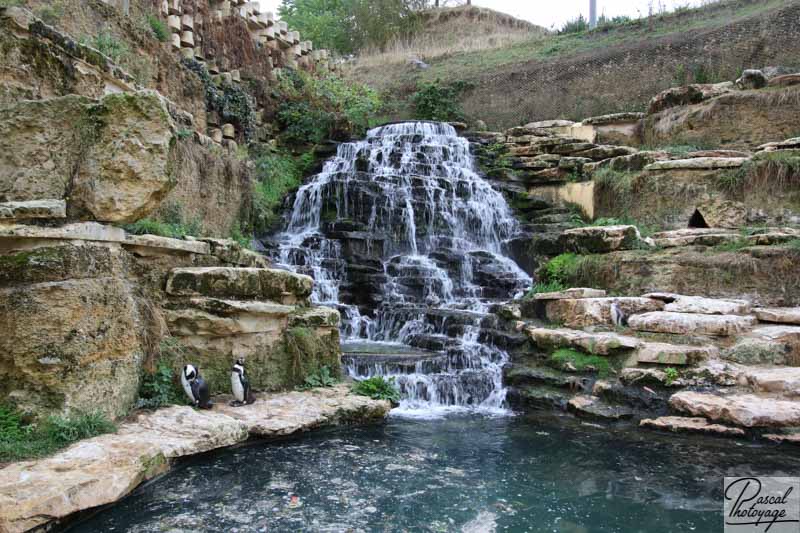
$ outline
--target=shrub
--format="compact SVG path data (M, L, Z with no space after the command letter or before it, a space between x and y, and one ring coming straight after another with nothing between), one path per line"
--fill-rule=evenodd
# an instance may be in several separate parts
M166 25L161 18L150 13L147 17L147 21L150 28L154 36L157 40L161 42L165 42L169 40L170 36L170 32Z
M665 376L665 384L670 385L676 381L679 377L678 372L674 367L669 367L664 370Z
M338 383L338 379L332 374L330 368L327 366L322 366L317 371L313 372L306 377L302 386L300 387L306 389L310 388L331 387Z
M553 258L545 264L545 275L547 283L556 283L562 286L568 285L570 279L576 275L579 265L581 257L574 253L564 253Z
M267 231L279 216L280 208L283 200L287 193L300 185L304 172L309 165L309 159L313 157L310 153L297 158L284 151L264 152L264 153L256 158L255 163L256 182L253 190L252 209L250 220L250 229L257 234L261 234Z
M610 372L610 365L608 359L602 356L585 354L574 349L562 348L554 352L550 358L551 363L562 369L566 364L570 364L576 370L581 372L594 370L602 377L607 376Z
M564 23L560 30L557 32L560 34L565 34L578 33L583 32L589 29L589 24L587 19L580 13L579 16Z
M56 25L62 17L64 12L64 8L60 1L55 1L49 5L39 8L35 13L37 17L38 17L45 23L52 26Z
M145 373L142 377L139 393L139 398L136 405L137 408L154 409L164 406L177 404L178 405L186 404L186 399L183 392L177 383L177 379L175 373L171 364L164 360L159 360L155 371L151 373Z
M532 288L526 293L525 297L529 298L536 294L542 293L555 292L559 292L564 290L567 288L561 282L557 281L551 281L549 282L538 282L532 286Z
M181 239L187 236L201 236L204 232L202 224L198 218L186 219L183 214L183 210L180 204L176 203L169 203L164 206L160 213L160 220L148 218L142 219L133 223L122 225L123 229L132 234L139 235L148 234L171 238Z
M416 92L410 97L416 111L416 118L424 120L445 121L459 121L464 120L464 114L459 100L462 94L472 86L468 82L459 81L448 84L444 84L438 79L433 82L419 84Z
M82 43L94 48L111 59L115 63L120 63L130 52L128 46L122 41L110 34L106 33L101 33L90 38L86 38L82 39Z
M116 431L115 425L103 414L95 412L91 413L74 413L69 416L51 416L40 423L25 423L22 416L13 409L6 406L0 406L0 461L15 461L48 455L79 440L96 436L102 434Z
M369 397L378 400L387 400L395 404L399 402L400 398L400 393L395 387L395 382L394 378L386 378L382 376L376 376L356 382L351 389L356 394Z

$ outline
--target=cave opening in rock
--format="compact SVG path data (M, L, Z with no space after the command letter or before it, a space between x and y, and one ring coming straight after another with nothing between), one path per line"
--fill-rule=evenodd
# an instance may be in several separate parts
M689 228L710 228L703 216L696 208L690 219L688 225Z

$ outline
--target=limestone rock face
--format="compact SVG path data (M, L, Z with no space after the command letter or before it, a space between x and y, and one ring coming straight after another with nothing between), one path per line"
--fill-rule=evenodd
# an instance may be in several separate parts
M683 391L675 394L669 399L670 406L678 411L687 412L694 416L702 416L712 420L726 422L745 427L779 427L800 425L800 402L773 399L760 397L753 394L724 396L688 391Z
M0 271L0 310L0 396L26 412L38 414L66 410L101 411L113 418L125 414L137 397L143 351L138 336L140 330L138 306L131 288L122 274L120 250L105 245L79 246L64 245L0 256L0 264L10 265Z
M633 330L684 335L702 335L725 336L736 335L744 332L751 328L756 320L752 317L725 315L707 315L687 313L669 312L664 311L646 313L634 316L629 319L629 325Z
M637 361L640 363L649 363L671 365L683 365L692 364L705 359L709 358L718 354L718 349L712 346L706 347L675 345L664 343L645 342L637 349Z
M750 313L750 306L748 302L743 300L736 300L716 299L694 296L690 296L668 293L650 293L643 296L649 298L665 301L664 311L680 313L690 313L716 315L745 315Z
M547 301L545 311L547 319L553 322L560 323L572 328L581 328L589 326L604 325L614 326L613 312L620 313L622 318L646 312L662 310L664 306L663 302L648 298L624 297L611 297L607 298L597 298L563 299Z
M759 321L786 324L800 325L800 308L795 307L793 308L765 308L755 309L754 312Z
M558 348L565 347L576 348L591 353L605 355L620 351L636 349L642 343L637 338L619 335L612 333L591 333L578 330L566 329L555 329L528 327L524 331L529 338L542 348Z
M0 110L0 201L20 201L68 199L67 211L71 217L112 222L129 222L139 219L154 209L173 186L167 163L172 144L173 125L162 99L154 92L143 91L134 93L112 94L98 100L77 96L68 96L36 101L22 101Z
M800 366L800 327L796 326L784 326L774 325L772 326L763 326L753 329L751 336L752 338L780 346L781 350L776 350L776 353L781 353L785 355L787 364L794 366Z
M633 411L628 407L605 404L600 398L595 396L581 395L570 399L566 408L580 416L611 420L616 420L633 417Z
M307 301L311 293L313 280L308 276L275 269L214 267L199 267L174 269L167 282L166 293L178 296L205 296L219 298L260 299L284 303L289 305Z
M0 220L12 220L35 219L39 218L48 219L53 219L66 218L66 202L63 200L29 200L31 201L11 202L4 202L0 203Z
M750 158L734 157L695 157L688 159L661 161L653 163L645 167L645 170L651 171L664 170L699 170L741 167Z
M678 106L682 106L699 103L710 98L733 91L733 84L728 82L719 84L695 84L679 87L671 88L661 92L652 99L648 109L648 114L657 113L666 109Z
M540 293L534 295L534 300L548 300L571 299L598 298L606 297L606 291L592 288L571 288L565 290L556 292Z
M769 368L749 367L743 372L746 378L753 389L758 392L779 393L789 396L800 396L800 368Z
M612 251L632 249L643 244L637 227L630 225L618 225L616 226L590 226L565 230L560 237L560 241L566 250L582 253L607 253Z

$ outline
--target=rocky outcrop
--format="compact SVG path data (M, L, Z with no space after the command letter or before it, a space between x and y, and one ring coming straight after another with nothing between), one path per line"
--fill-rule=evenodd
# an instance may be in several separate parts
M621 322L631 315L652 311L662 310L665 304L652 298L624 297L558 299L545 302L544 317L551 322L562 324L571 328L578 328L602 325L612 327Z
M154 209L174 185L167 164L172 144L174 126L163 100L155 93L144 91L136 93L116 94L96 100L78 96L69 96L37 101L22 101L0 110L0 201L67 200L67 210L70 217L111 222L135 221Z
M615 226L592 226L570 229L561 233L560 242L564 250L580 253L607 253L613 251L634 249L647 246L636 227L631 225L617 225Z
M691 417L665 416L654 419L644 419L640 421L640 426L645 428L665 431L707 434L716 436L735 437L745 437L745 432L743 429L719 424L710 423L706 418L700 417Z
M751 328L756 322L753 317L749 317L729 315L707 315L690 313L668 312L660 312L656 311L633 316L629 320L629 324L632 330L683 335L690 334L724 336L736 335L744 332Z
M523 331L536 345L545 349L555 349L563 347L574 348L593 354L607 355L617 352L635 349L640 345L640 340L632 337L603 332L593 333L562 328L545 328L527 327Z
M276 437L337 424L380 422L390 410L390 403L348 394L346 385L333 388L258 397L255 404L232 409L221 399L213 411L197 411L188 407L172 407L138 415L135 419L120 426L117 432L82 441L48 459L13 464L0 470L0 530L13 533L53 524L77 512L114 502L128 494L143 482L168 470L175 459L233 445L246 440L249 435L260 437Z
M800 402L789 401L757 396L753 394L721 396L711 394L687 391L674 394L670 399L670 406L676 410L688 413L694 416L702 416L711 420L725 422L749 428L754 427L779 427L800 425Z

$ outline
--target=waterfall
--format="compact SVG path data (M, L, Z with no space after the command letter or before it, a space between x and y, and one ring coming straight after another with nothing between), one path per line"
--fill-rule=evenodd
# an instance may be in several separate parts
M379 375L394 377L402 396L401 409L410 411L452 407L500 409L505 401L501 370L509 355L488 343L479 341L483 324L489 319L489 305L521 294L530 284L530 277L503 253L505 243L520 230L503 196L477 174L466 140L457 136L452 126L443 123L409 122L383 126L369 131L365 140L339 145L337 155L325 163L322 171L298 190L281 231L272 238L272 255L277 265L314 277L313 302L337 307L341 311L346 371L356 379Z

